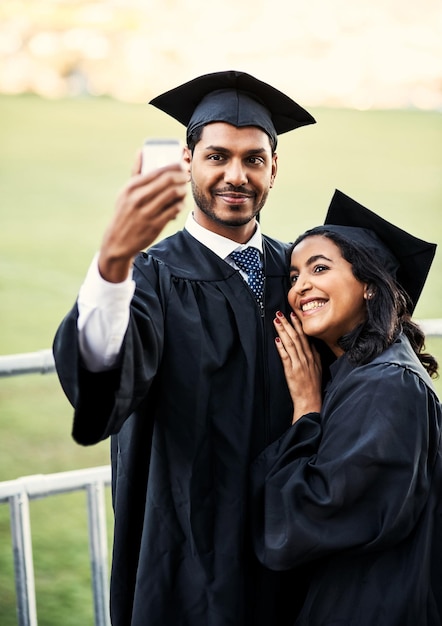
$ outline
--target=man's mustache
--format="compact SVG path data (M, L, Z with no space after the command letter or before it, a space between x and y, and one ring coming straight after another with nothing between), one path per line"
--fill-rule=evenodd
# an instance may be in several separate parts
M227 193L236 193L250 197L254 196L255 194L251 192L250 191L249 189L245 188L242 186L236 186L230 185L226 187L221 189L216 189L215 188L214 193L220 194Z

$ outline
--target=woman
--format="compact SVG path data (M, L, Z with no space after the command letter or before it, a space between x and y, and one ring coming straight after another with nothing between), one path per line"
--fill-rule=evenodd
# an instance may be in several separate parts
M442 506L441 405L430 379L437 375L437 361L424 351L424 334L410 319L434 256L435 246L412 237L337 191L331 204L325 225L308 231L295 242L291 256L289 303L292 309L291 323L279 312L275 318L276 340L294 405L293 422L288 431L257 458L252 468L253 530L256 554L264 565L275 570L302 569L309 586L296 626L440 626L442 622ZM334 360L329 368L322 364L319 354L325 346ZM328 383L321 394L321 368Z

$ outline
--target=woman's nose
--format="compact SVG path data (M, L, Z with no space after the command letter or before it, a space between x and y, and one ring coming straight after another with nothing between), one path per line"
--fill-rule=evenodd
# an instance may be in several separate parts
M307 291L311 288L311 283L308 277L304 277L301 275L299 275L295 283L294 282L294 286L296 293L301 294L305 293Z

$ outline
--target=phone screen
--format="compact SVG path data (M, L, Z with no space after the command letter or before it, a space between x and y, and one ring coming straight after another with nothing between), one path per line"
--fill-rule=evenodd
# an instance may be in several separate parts
M183 145L180 140L173 138L150 138L145 140L142 150L142 168L141 173L145 173L159 168L168 165L181 162L183 153Z

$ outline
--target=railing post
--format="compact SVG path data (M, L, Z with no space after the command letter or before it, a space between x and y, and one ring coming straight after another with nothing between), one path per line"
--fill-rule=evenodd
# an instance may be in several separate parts
M92 579L95 619L94 626L110 626L108 584L108 562L106 516L104 486L103 482L94 482L87 485L88 516L90 556Z
M15 575L16 595L18 626L37 626L37 618L34 575L32 549L32 544L29 509L29 499L25 489L12 496L9 499L11 518L11 528Z

